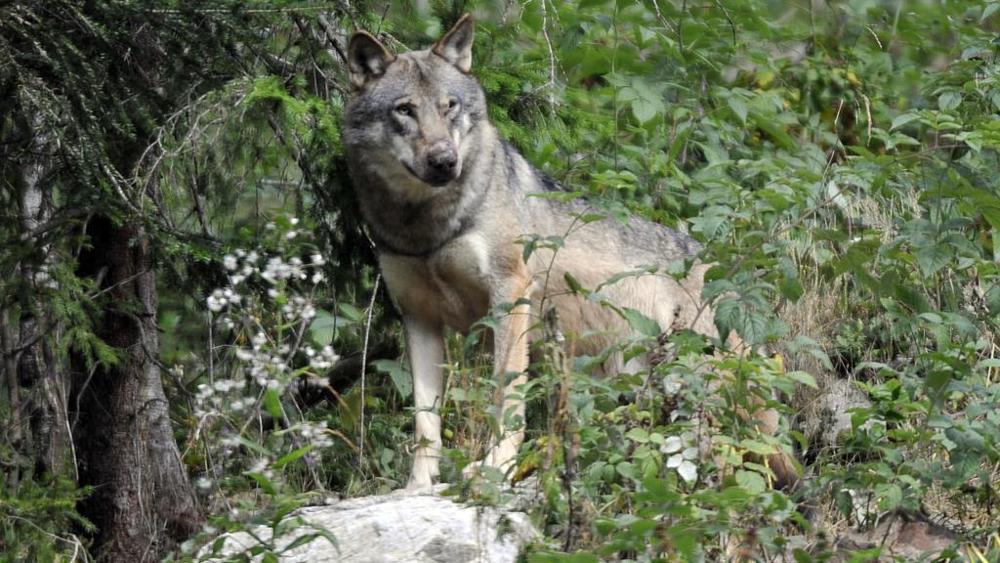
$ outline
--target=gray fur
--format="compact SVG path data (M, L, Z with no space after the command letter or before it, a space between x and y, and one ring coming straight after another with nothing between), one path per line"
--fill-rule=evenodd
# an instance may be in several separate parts
M562 331L575 342L577 353L593 353L629 332L629 326L612 310L569 294L563 275L568 272L586 287L594 289L616 274L648 266L661 266L694 255L701 247L687 235L633 216L624 224L609 218L581 225L578 216L592 211L584 201L561 202L538 196L557 187L500 138L488 119L484 91L468 72L471 62L472 24L467 15L431 49L392 56L365 34L350 44L358 49L348 57L364 61L345 111L343 136L360 207L378 249L380 264L389 290L404 319L415 389L418 446L408 488L424 489L437 479L441 421L435 412L441 401L442 330L447 326L464 332L478 319L507 304L494 335L496 374L521 373L506 389L503 409L509 418L500 422L505 430L482 463L508 468L523 435L518 422L525 411L515 392L525 379L529 333L543 300L557 308ZM696 266L687 280L679 281L662 274L626 278L600 290L609 301L641 311L667 331L682 325L716 337L712 316L699 299L705 266ZM565 245L557 251L537 249L525 264L521 241L531 235L565 237ZM624 369L620 356L611 360L608 371ZM512 307L520 300L532 303Z

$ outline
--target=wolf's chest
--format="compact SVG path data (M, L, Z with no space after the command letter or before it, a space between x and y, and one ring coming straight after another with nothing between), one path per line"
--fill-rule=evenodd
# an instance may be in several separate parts
M414 257L386 255L381 258L381 266L391 295L405 315L413 315L426 319L435 319L439 322L460 331L465 331L476 321L488 312L490 300L490 284L491 264L488 245L483 237L477 233L470 233L453 240L429 257Z

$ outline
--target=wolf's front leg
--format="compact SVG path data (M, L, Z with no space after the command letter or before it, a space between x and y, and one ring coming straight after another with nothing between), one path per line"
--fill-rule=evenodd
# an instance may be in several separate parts
M439 476L439 463L441 448L441 422L439 411L442 402L443 386L442 370L443 354L443 331L441 326L412 317L404 317L413 385L415 408L415 438L417 446L415 451L411 473L406 489L410 491L424 491L430 489Z
M473 476L481 465L494 467L506 473L514 462L518 449L524 438L525 404L522 387L527 381L528 353L531 306L530 307L531 287L530 281L523 281L516 285L514 290L504 295L514 295L507 302L515 302L515 306L499 320L497 332L494 336L494 348L495 374L501 384L508 377L514 376L503 388L497 427L499 431L496 444L492 446L483 459L466 467L464 473L467 478Z

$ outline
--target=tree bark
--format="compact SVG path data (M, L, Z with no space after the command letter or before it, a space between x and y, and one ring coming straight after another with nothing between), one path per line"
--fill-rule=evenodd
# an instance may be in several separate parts
M38 313L29 313L20 320L20 343L33 343L20 353L18 363L18 380L29 389L27 409L29 414L34 462L34 474L38 477L46 476L53 477L61 476L73 477L71 460L68 412L68 385L63 374L59 372L49 339L40 333L46 327L40 327L37 314L47 319L47 313L37 306Z
M23 396L17 388L11 388L11 397L16 398L23 413L27 414L29 428L17 428L15 432L27 433L30 439L23 441L23 448L34 459L33 470L36 478L73 476L71 459L67 401L69 385L65 369L61 369L53 351L52 341L58 332L52 325L52 315L44 295L52 290L49 272L54 262L51 245L41 244L20 261L17 270L19 280L31 287L18 309L18 336L8 335L9 354L16 367L17 383L26 390ZM50 173L53 167L51 138L43 132L41 118L35 115L30 125L22 122L20 129L27 141L20 164L17 181L21 234L27 245L39 244L38 230L51 216ZM20 425L21 418L16 416L14 421Z
M19 454L23 448L22 442L24 434L21 415L22 403L20 395L20 386L17 379L17 364L13 351L16 346L16 331L14 325L7 316L5 312L0 312L0 338L2 338L3 358L3 374L4 386L7 396L7 406L9 410L6 441L11 447L14 454L14 461L9 465L4 467L4 477L6 485L13 491L18 487L23 469Z
M94 493L80 506L83 513L100 529L96 541L100 559L108 561L157 561L178 542L197 530L202 520L192 488L171 431L168 407L160 377L156 320L157 298L148 240L141 227L134 224L117 225L100 216L87 225L92 248L81 256L80 265L85 274L94 275L103 271L103 287L109 300L97 334L124 355L116 366L99 366L88 374L78 357L74 395L78 397L78 422L74 432L82 484L94 486Z

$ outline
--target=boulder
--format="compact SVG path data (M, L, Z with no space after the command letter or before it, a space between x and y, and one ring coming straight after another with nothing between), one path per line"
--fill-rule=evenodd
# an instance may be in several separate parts
M271 547L281 562L349 562L356 563L427 562L457 563L472 562L497 563L514 562L524 546L540 537L525 513L486 506L470 506L442 496L393 494L343 500L330 505L308 507L297 510L285 519L288 528ZM202 549L201 557L208 561L222 561L242 553L249 555L254 562L264 558L248 550L264 542L271 543L271 527L260 526L250 531L224 535L223 547L212 555L209 545ZM324 529L331 540L323 534L301 545L295 545L297 539L316 533Z
M881 548L883 557L899 557L906 561L925 561L936 560L945 550L954 545L957 539L956 534L941 526L928 521L924 516L913 512L895 511L881 517L877 525L863 532L850 530L843 533L837 542L838 552L833 561L855 561L853 551Z
M850 408L870 408L872 405L866 394L857 387L853 381L828 377L824 377L819 380L820 388L817 393L802 397L800 401L804 402L800 423L801 429L816 447L834 451L840 446L842 436L852 429Z

